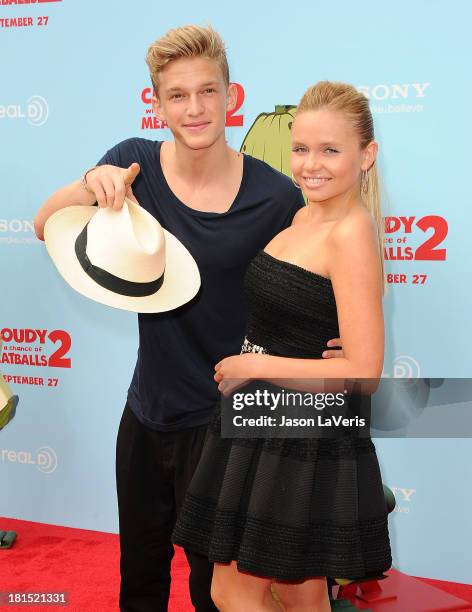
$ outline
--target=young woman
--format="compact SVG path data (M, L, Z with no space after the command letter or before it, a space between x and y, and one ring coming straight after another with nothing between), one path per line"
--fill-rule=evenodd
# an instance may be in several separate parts
M238 379L375 379L381 375L384 352L382 234L375 159L378 149L367 99L349 84L321 82L307 89L298 107L292 130L292 169L294 182L302 188L309 204L297 213L291 226L278 234L252 262L245 277L250 316L242 354L225 358L216 365L215 381L226 395ZM217 413L208 435L203 454L192 481L174 533L175 542L215 561L211 596L220 610L231 612L246 610L253 612L280 609L271 597L270 584L277 581L276 589L286 611L309 612L330 610L325 577L355 579L379 575L391 566L386 507L375 448L370 438L350 436L320 439L221 439L220 417ZM325 361L321 357L327 339L340 336L343 340L343 357Z

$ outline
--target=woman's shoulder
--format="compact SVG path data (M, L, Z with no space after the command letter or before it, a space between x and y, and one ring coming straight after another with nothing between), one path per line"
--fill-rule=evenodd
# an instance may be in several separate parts
M354 243L357 245L374 240L376 244L378 240L378 228L376 222L367 208L360 204L355 207L345 216L334 224L330 234L330 239L334 245L346 245L346 243Z
M291 225L296 225L302 223L304 223L308 218L308 207L305 205L300 208L296 213L293 218Z

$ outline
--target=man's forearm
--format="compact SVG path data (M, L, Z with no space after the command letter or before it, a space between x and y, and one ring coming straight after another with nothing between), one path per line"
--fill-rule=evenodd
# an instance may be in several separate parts
M38 211L35 217L34 222L35 231L37 236L40 240L44 240L44 227L48 218L57 211L68 206L75 205L91 205L95 203L96 199L95 195L88 192L83 186L80 180L77 180L61 188L48 198Z

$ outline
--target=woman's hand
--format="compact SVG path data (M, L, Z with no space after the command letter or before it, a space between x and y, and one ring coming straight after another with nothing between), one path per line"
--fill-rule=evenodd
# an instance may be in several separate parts
M233 391L242 386L252 379L257 378L257 374L258 366L265 355L250 353L244 353L244 354L227 357L221 360L215 367L215 372L214 379L218 384L218 389L225 397L231 394Z

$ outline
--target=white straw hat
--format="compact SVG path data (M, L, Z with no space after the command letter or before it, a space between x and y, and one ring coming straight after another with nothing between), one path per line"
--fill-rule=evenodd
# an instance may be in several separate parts
M98 208L94 206L70 206L57 211L46 221L44 233L48 253L62 276L76 291L96 301L110 306L135 312L154 313L172 310L190 301L198 292L200 285L200 276L197 265L189 252L177 238L162 228L156 219L143 208L126 198L122 209L118 211L108 208Z

